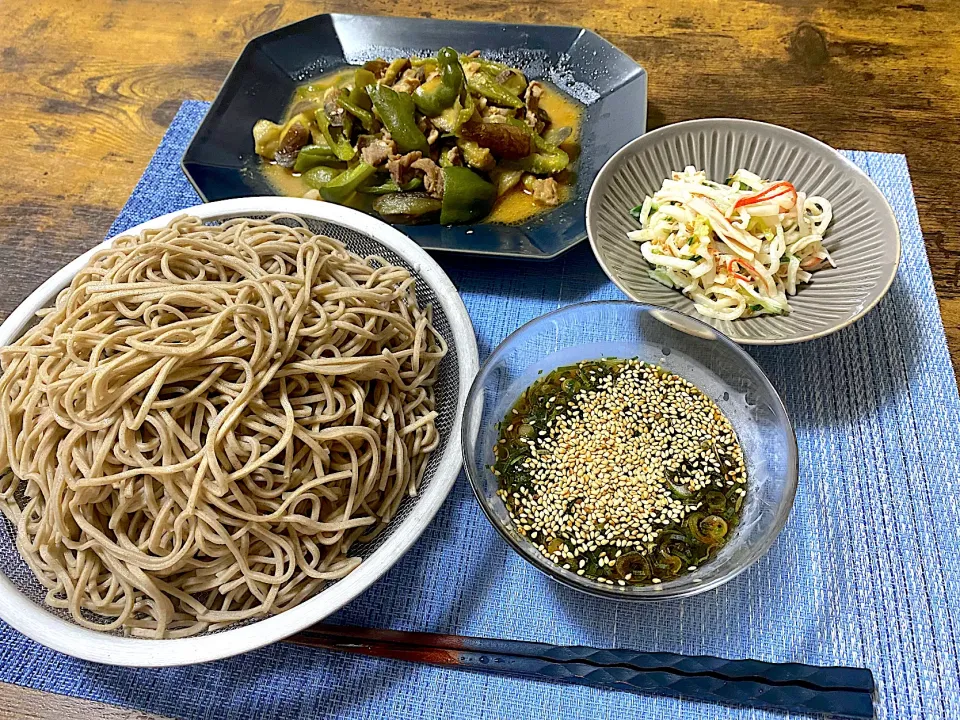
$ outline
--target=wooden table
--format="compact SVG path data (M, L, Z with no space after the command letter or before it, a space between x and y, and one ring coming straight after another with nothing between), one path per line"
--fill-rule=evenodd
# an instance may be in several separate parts
M791 126L835 147L906 153L955 368L960 367L960 231L958 227L960 148L960 75L953 71L960 62L960 9L947 1L867 0L633 0L530 2L483 0L469 4L424 0L414 5L424 17L574 24L594 29L630 54L649 71L649 128L706 115L747 117ZM0 267L7 268L0 286L0 313L7 313L49 274L102 238L134 186L181 102L189 98L211 100L245 42L272 29L323 11L393 13L398 7L388 0L266 3L246 0L91 0L80 3L4 0L0 5L0 94L3 116L0 144L5 169L0 175ZM0 684L0 718L78 718L143 719L148 715Z

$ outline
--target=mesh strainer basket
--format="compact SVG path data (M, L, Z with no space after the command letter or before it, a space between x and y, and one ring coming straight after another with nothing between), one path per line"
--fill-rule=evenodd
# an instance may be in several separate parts
M356 597L388 570L409 549L435 515L453 485L461 467L460 420L466 394L478 368L478 353L471 322L454 285L434 260L405 235L373 217L342 206L309 200L272 197L254 197L210 203L169 214L130 229L124 235L164 226L176 217L187 213L211 224L238 217L264 218L281 212L299 216L316 232L338 239L359 256L376 255L409 269L415 276L418 301L434 305L434 326L447 342L450 351L440 364L436 392L437 426L442 440L432 456L417 496L406 499L395 519L373 542L357 547L363 562L352 574L330 584L312 598L286 612L185 639L151 640L93 631L74 623L66 611L52 609L43 604L44 590L15 549L15 528L0 515L0 618L38 642L66 654L98 662L130 666L171 666L203 662L234 655L278 641L328 616ZM32 323L37 309L51 305L93 253L111 244L111 239L68 264L35 290L0 326L0 345L10 344Z

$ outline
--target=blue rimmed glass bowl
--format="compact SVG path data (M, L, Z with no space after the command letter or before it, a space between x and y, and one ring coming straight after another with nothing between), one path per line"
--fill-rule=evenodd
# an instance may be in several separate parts
M600 301L566 306L529 322L507 337L484 362L467 397L462 427L464 463L471 485L486 516L509 544L527 561L555 580L594 595L623 600L657 600L690 596L718 587L746 570L769 549L789 517L798 484L798 453L794 432L780 397L758 365L738 345L705 323L673 311L626 301ZM614 586L600 583L567 570L544 557L533 542L517 533L503 500L497 495L498 481L490 469L498 436L497 425L541 372L545 374L559 367L605 357L633 358L658 365L690 381L717 403L732 423L743 450L747 469L747 494L741 521L717 557L689 574L654 585Z

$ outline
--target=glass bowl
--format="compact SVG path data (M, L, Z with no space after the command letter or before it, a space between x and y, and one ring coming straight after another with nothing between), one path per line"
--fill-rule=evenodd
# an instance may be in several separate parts
M768 550L786 522L793 504L798 480L798 453L794 432L781 399L758 365L736 344L705 323L674 311L627 301L601 301L569 305L528 322L505 339L483 364L467 396L462 427L463 456L467 474L481 507L494 527L523 558L556 581L594 595L621 600L657 600L691 596L720 586L745 570ZM715 558L693 572L659 584L622 586L603 584L566 570L544 557L532 542L518 533L498 492L498 482L490 468L498 435L497 426L524 390L533 383L541 371L545 374L559 367L604 357L633 358L656 364L692 382L717 403L732 423L743 449L747 470L747 494L740 525Z

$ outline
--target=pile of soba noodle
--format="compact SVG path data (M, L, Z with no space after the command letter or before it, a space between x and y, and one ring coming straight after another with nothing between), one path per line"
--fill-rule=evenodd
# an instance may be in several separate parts
M379 258L361 259L332 239L314 234L295 218L235 219L214 227L184 216L165 228L123 238L94 257L20 341L0 351L3 373L0 382L0 508L17 527L18 549L47 591L46 603L68 611L84 627L158 638L183 637L291 608L360 565L355 545L375 537L395 515L404 496L415 492L431 451L438 445L433 387L446 345L431 324L431 308L418 306L411 273Z

